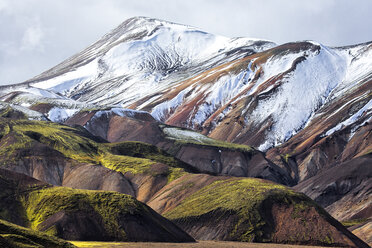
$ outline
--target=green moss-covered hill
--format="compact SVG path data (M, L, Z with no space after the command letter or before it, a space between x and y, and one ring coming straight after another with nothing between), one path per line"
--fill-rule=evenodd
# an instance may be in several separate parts
M95 137L82 128L75 128L50 122L40 121L18 120L13 120L5 118L0 118L0 167L11 169L17 167L16 172L20 170L19 166L20 160L27 169L21 172L28 174L46 182L58 185L63 185L62 179L57 183L55 178L46 178L47 172L41 173L39 176L30 174L28 167L32 166L34 167L39 165L45 169L51 170L56 163L60 167L65 167L67 164L73 166L85 164L98 165L123 174L130 173L133 175L140 174L151 174L153 177L156 172L151 168L156 164L163 164L167 168L160 171L158 171L170 181L176 179L186 171L195 172L198 171L185 163L167 154L158 148L154 146L139 142L103 143L101 139ZM64 173L64 169L56 168L60 173ZM45 160L42 163L37 159L41 157Z
M368 247L328 214L313 201L302 193L298 193L287 187L264 180L251 178L213 177L206 175L186 175L163 188L150 202L149 205L177 224L195 238L202 240L228 240L252 242L266 242L319 245L326 246Z
M161 216L147 206L131 196L114 192L86 190L73 189L64 187L54 187L41 183L34 184L34 180L24 175L0 169L0 178L1 204L0 218L19 223L36 231L42 231L47 234L69 240L109 240L132 241L153 241L178 242L193 241L192 238L171 222ZM13 215L19 217L15 219Z
M0 247L9 248L42 248L46 247L55 248L72 248L76 246L61 239L54 237L48 235L41 232L31 230L11 223L0 219Z

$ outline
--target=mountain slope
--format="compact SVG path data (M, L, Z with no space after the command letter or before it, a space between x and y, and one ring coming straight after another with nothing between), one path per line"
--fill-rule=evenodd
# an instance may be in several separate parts
M349 203L356 199L370 200L372 196L370 191L358 191L367 179L361 179L358 170L349 169L362 158L365 164L370 164L372 99L372 42L335 49L309 40L278 45L268 41L239 38L231 39L207 33L194 28L150 18L138 17L129 19L91 46L51 69L22 84L0 87L0 115L6 118L26 118L34 120L47 120L72 125L81 125L91 133L99 137L93 138L79 129L78 135L87 135L97 143L103 142L102 138L111 142L134 141L147 142L165 150L196 170L214 174L261 177L288 185L299 184L299 188L317 200L318 195L328 191L326 172L345 169L356 182L349 183L342 201L335 201L333 212L340 216L353 216L348 211ZM40 154L45 154L52 142L60 143L47 134L29 127L16 135L9 125L4 125L2 136L12 133L13 139L2 139L5 146L24 136L29 144L37 144L35 151L20 152L17 156L31 155L32 159L24 158L28 165L36 165L43 169L35 173L35 177L44 177L62 184L60 168L77 168L65 183L78 187L113 189L133 195L141 195L141 200L147 201L161 188L171 182L165 173L179 177L184 167L173 167L163 162L139 159L123 161L122 154L115 154L106 146L83 142L93 159L71 155L75 152L81 155L79 146L69 150L62 145L53 152L57 159L46 158L46 164L57 164L52 176L39 173L47 171L45 165L36 159ZM143 177L143 173L155 169L162 173L156 180L150 174ZM90 179L103 173L107 176L95 184L89 183ZM162 185L148 193L139 192L139 188L150 188L155 185ZM83 184L75 180L90 170ZM333 176L330 184L335 184L346 175L340 174L341 179ZM130 170L135 173L131 179L122 176ZM14 167L29 175L29 168ZM338 200L338 189L329 195ZM113 177L118 184L106 184ZM243 150L241 144L255 147ZM126 187L130 180L136 187ZM108 156L101 157L103 148ZM323 186L317 191L317 182ZM318 202L326 208L328 203ZM100 163L105 164L106 168L96 165ZM51 130L48 123L44 130ZM357 196L352 192L364 192ZM191 129L210 137L195 133ZM370 212L363 217L370 218Z

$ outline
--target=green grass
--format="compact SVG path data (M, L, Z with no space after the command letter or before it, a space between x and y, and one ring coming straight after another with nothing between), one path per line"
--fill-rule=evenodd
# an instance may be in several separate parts
M264 204L268 201L272 203L289 205L300 206L298 210L308 209L314 205L307 197L284 186L258 179L248 178L237 180L225 180L217 181L205 187L189 196L176 207L163 215L171 220L180 221L187 221L191 218L198 219L203 215L216 211L220 211L238 216L238 220L230 234L236 240L249 242L254 241L263 242L268 241L268 227L273 225L268 222L267 216L265 216L265 209Z
M178 167L182 168L186 166L186 164L170 155L156 146L141 142L135 141L125 141L127 142L111 143L105 144L109 149L111 153L116 154L124 155L133 157L144 158L160 163L168 165L172 167Z
M108 234L114 237L120 237L125 239L125 233L123 229L119 227L117 222L119 215L127 214L138 215L143 214L146 209L141 203L134 198L128 195L112 192L73 189L62 187L51 187L33 191L25 196L22 200L31 229L38 230L40 224L54 214L64 210L66 213L78 211L93 212L99 215L102 219L103 224Z
M362 224L366 223L370 220L366 219L357 219L353 220L349 220L341 222L341 224L342 224L346 227L348 228L349 227Z
M26 248L27 247L38 247L71 248L75 246L68 242L58 238L50 236L41 232L31 230L11 223L0 219L0 237L6 240L7 243L14 247Z
M171 181L179 177L184 173L184 169L191 170L188 165L174 158L158 148L151 145L139 142L103 143L98 143L86 136L89 136L81 130L74 128L50 122L40 121L16 120L0 119L0 138L2 138L0 145L0 157L4 158L0 164L6 164L10 161L16 162L21 156L17 156L17 152L23 149L30 149L38 142L46 145L53 149L58 151L66 157L79 162L101 165L124 174L128 172L135 174L145 173L146 174L154 174L150 166L156 163L162 163L171 166L165 176ZM153 176L157 176L156 172Z

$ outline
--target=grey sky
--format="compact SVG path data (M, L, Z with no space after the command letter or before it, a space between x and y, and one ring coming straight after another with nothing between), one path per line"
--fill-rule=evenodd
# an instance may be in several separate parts
M372 0L217 0L104 0L0 0L0 84L18 83L28 79L55 65L94 42L126 19L135 16L148 16L184 24L188 24L209 32L230 37L240 36L269 39L277 43L310 39L332 46L339 46L360 43L372 40L372 19L370 15L372 10Z

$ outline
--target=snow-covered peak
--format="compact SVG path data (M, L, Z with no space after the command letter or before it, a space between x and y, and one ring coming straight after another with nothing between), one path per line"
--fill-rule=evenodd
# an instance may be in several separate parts
M190 26L144 17L134 17L126 21L86 49L46 72L23 84L19 87L11 86L0 89L0 93L6 92L13 103L20 99L23 105L38 102L37 97L42 98L41 102L50 102L45 98L49 98L54 107L47 116L56 121L63 121L85 106L111 106L149 111L155 118L168 124L190 128L203 132L214 138L253 145L264 150L285 142L309 124L324 106L335 101L340 101L360 87L368 88L365 83L371 78L372 64L372 43L340 48L331 48L314 41L303 41L277 45L270 41L245 38L229 38L209 33ZM356 102L350 114L355 114L359 108ZM11 92L16 90L24 92L15 97ZM328 125L323 133L335 126ZM370 93L364 92L368 97Z
M166 90L171 83L183 80L197 73L239 58L268 49L276 45L272 42L261 40L245 38L229 38L205 32L193 27L144 17L136 17L128 20L82 52L74 56L48 71L33 79L30 83L33 87L50 90L72 98L96 103L113 104L123 104L127 107L137 99L146 95L153 91ZM126 93L125 99L120 95Z

